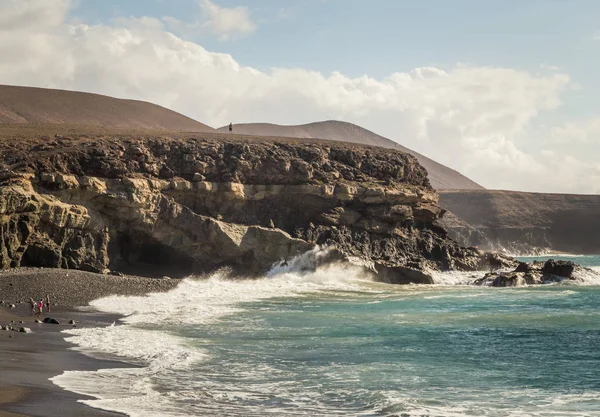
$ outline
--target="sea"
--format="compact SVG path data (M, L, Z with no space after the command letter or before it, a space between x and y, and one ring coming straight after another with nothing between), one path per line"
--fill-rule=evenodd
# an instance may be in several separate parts
M209 276L188 278L170 292L138 297L108 297L91 302L90 309L124 316L110 327L66 330L64 337L86 355L131 363L133 367L84 372L67 371L51 380L60 387L93 398L81 401L92 407L119 412L133 417L228 416L503 416L600 416L600 275L600 256L574 256L564 257L591 269L578 281L517 288L497 288L468 285L482 273L438 273L434 285L391 285L369 281L361 269L349 264L330 265L308 273L305 266L323 253L314 250L256 280L229 279L226 270ZM548 259L543 256L524 260Z

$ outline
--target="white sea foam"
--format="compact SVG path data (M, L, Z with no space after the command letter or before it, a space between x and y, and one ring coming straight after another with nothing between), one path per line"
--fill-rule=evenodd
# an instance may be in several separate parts
M168 334L168 326L208 324L244 310L242 304L278 297L289 297L324 291L347 292L372 291L365 285L371 281L364 273L364 269L350 264L331 264L315 269L321 258L327 255L326 250L316 249L294 259L285 265L277 265L265 278L253 280L241 280L229 279L225 270L206 278L189 278L183 281L173 290L167 293L155 293L137 297L112 296L94 301L90 304L96 310L123 315L122 324L103 328L79 329L67 330L67 340L75 344L84 352L97 357L115 357L144 367L133 369L112 369L95 372L66 372L52 379L54 383L68 390L97 398L83 402L93 407L125 413L131 416L180 416L167 396L159 394L155 388L158 380L169 378L170 370L183 369L207 358L206 353L190 346L185 338ZM148 325L161 326L157 331Z
M600 285L600 267L592 267L590 268L584 268L583 270L579 271L574 274L574 278L576 279L575 283L582 285L593 285L595 286Z
M595 415L598 408L600 391L577 394L567 394L557 393L549 396L547 391L533 389L522 388L501 392L493 391L489 393L482 391L478 392L455 390L450 394L446 393L439 395L428 395L429 399L417 398L404 395L400 392L394 391L381 392L385 399L383 410L387 413L405 414L410 416L479 417L590 417ZM515 403L515 399L520 406L512 408L506 407L507 403ZM585 411L586 404L590 407L590 412Z
M487 273L484 271L464 272L458 271L452 271L442 272L432 271L431 274L436 285L450 286L461 285L472 285L476 279L483 277Z
M224 270L209 277L191 278L182 281L173 291L137 297L109 297L92 302L91 307L99 311L122 314L124 318L114 327L68 330L68 339L85 352L94 356L117 358L140 365L141 368L111 369L94 372L67 372L52 379L54 383L68 390L97 398L83 402L93 407L126 413L131 416L158 416L173 417L185 415L175 404L182 400L205 406L207 411L202 415L214 415L215 403L224 415L240 415L239 410L227 409L235 406L237 399L259 403L276 390L299 392L281 382L254 383L249 391L247 384L251 383L256 372L277 376L275 370L238 367L232 370L231 382L225 386L211 383L208 379L201 382L205 385L182 386L176 379L177 371L192 369L194 364L211 359L207 352L192 345L188 339L168 330L183 326L218 325L226 322L228 316L245 311L248 303L275 298L300 297L310 294L329 292L337 297L354 296L368 292L370 302L378 302L371 297L410 297L426 292L436 291L429 298L442 297L438 292L445 286L469 285L486 272L458 272L434 273L435 286L417 286L393 287L371 282L361 267L349 264L335 264L317 267L327 255L326 251L316 249L288 262L274 267L265 278L254 280L230 280ZM332 415L338 412L326 409L315 393L305 392L303 397L289 397L289 403L298 406L297 411L279 410L275 407L267 411L249 406L245 415ZM429 406L405 404L409 414L465 415L465 407ZM599 276L595 274L581 278L583 282L592 285ZM182 387L172 392L162 392L160 386ZM453 291L452 296L461 297L459 293ZM394 401L390 397L388 404L393 405Z
M473 285L475 280L484 276L489 271L480 271L466 272L458 271L436 272L431 272L435 285L445 286L468 285ZM584 268L574 274L575 280L564 280L559 284L566 285L588 285L595 286L600 285L600 267L592 267L590 268Z

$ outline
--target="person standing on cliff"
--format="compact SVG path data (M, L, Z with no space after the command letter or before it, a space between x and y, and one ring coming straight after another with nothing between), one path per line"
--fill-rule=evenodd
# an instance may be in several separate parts
M229 133L232 133L233 129L233 125L231 121L229 125Z

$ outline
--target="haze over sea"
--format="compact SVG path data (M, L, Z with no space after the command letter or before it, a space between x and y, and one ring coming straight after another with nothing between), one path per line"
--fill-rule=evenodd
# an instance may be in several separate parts
M301 273L303 264L320 253L312 252L286 267L275 268L269 276L256 280L228 280L220 273L204 279L187 279L170 293L138 297L111 297L92 302L93 309L126 315L122 321L106 328L72 329L66 337L89 355L119 359L141 367L90 372L67 372L52 380L61 387L98 398L86 402L89 406L141 416L408 416L600 416L600 280L590 275L585 281L519 288L494 288L463 285L473 279L473 273L438 274L435 286L398 286L369 282L354 267L337 265L309 273ZM600 256L582 256L569 259L600 272Z

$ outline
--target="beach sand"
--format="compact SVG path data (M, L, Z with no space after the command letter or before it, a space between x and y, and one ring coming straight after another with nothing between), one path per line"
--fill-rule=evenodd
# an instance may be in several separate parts
M0 417L33 416L56 416L69 417L84 416L97 417L116 416L120 414L93 409L76 401L86 397L60 389L48 379L69 370L91 370L131 366L121 362L97 360L70 349L74 346L65 341L60 331L73 327L67 322L74 319L78 327L105 326L117 320L118 316L75 310L76 306L84 306L94 299L114 294L131 295L141 295L149 292L166 291L175 287L180 280L160 280L136 277L119 277L94 274L84 272L33 268L24 268L0 273L0 325L24 326L31 329L32 333L20 333L12 331L0 331ZM45 312L45 316L57 319L61 325L35 323L28 301L30 296L37 300L49 293L53 304L51 314ZM10 308L13 303L16 308Z

